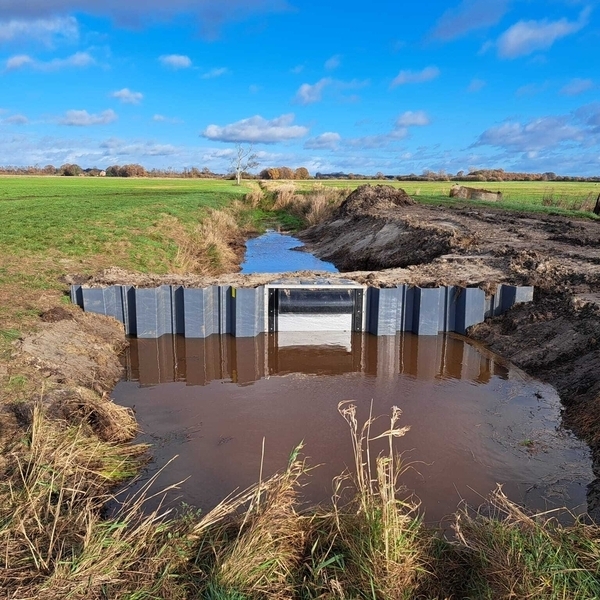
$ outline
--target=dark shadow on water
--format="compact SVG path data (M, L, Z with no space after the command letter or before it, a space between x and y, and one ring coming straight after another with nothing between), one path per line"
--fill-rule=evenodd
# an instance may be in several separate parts
M178 493L183 501L208 510L236 488L242 489L258 480L262 441L266 438L265 475L284 467L291 450L302 440L310 463L322 465L313 471L304 493L307 502L329 502L332 479L352 463L349 432L337 409L339 401L354 400L362 419L366 419L373 402L373 415L388 415L395 404L403 410L402 422L412 428L397 444L406 461L415 463L402 479L405 486L420 498L428 521L437 521L454 510L462 498L475 506L500 483L510 498L538 511L565 505L578 511L585 510L586 486L593 478L587 447L560 427L560 400L552 387L530 379L504 361L456 336L419 337L409 334L387 337L342 333L316 334L279 333L244 339L216 335L201 341L168 335L156 340L133 340L125 359L127 378L116 387L114 397L118 403L134 408L144 433L139 439L155 445L148 477L175 455L180 455L159 478L163 487L189 477ZM387 419L381 418L377 426L383 431Z

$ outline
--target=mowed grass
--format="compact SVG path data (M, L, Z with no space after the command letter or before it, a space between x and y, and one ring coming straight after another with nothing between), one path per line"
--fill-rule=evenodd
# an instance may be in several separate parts
M39 313L66 300L64 294L67 286L59 280L66 274L91 274L108 267L115 266L137 271L164 273L173 270L180 259L182 239L193 235L196 228L216 210L227 209L243 198L248 189L223 180L134 179L44 177L0 177L0 332L18 330L34 323ZM236 216L249 222L258 217L248 210ZM0 346L4 346L5 336L0 336Z
M2 177L0 181L0 246L3 251L19 255L43 252L57 252L66 257L86 257L99 254L106 254L126 266L144 271L152 268L162 272L167 265L165 261L174 250L156 230L162 217L167 216L175 218L185 225L196 223L201 219L207 208L223 208L236 198L242 198L247 189L234 186L229 181L84 178Z

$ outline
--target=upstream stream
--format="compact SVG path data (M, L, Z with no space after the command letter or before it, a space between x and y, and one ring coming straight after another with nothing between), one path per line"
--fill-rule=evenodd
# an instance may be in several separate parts
M138 440L153 443L153 460L145 474L148 478L178 454L178 458L160 475L158 488L185 480L178 491L168 497L208 510L234 491L258 481L264 440L263 477L285 467L291 450L302 441L310 464L318 467L311 471L302 492L307 503L329 503L333 479L353 464L349 429L337 410L339 402L353 400L363 421L371 412L379 417L373 434L384 431L393 405L402 408L402 424L411 428L396 444L409 468L402 479L407 495L414 494L421 500L427 521L436 522L455 510L461 501L477 506L499 483L510 498L537 511L566 505L575 512L586 511L586 486L593 478L588 448L560 426L561 403L553 387L531 379L498 357L456 335L418 336L409 333L385 338L351 332L279 333L249 339L218 335L200 340L167 335L155 340L132 340L125 361L127 376L113 391L116 402L134 408L143 433ZM285 252L317 261L309 254L288 249L300 244L291 237L267 233L267 247L250 250L244 267L252 273L256 265L266 271L290 270ZM324 266L294 266L324 270ZM384 448L374 444L374 454Z

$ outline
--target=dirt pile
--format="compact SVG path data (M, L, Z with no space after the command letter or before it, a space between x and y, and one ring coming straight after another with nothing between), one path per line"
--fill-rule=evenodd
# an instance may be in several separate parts
M84 424L104 441L121 442L132 439L138 430L131 411L117 406L110 400L109 394L123 374L119 356L127 344L122 325L113 319L83 312L75 306L55 308L43 314L38 329L15 342L13 354L6 377L17 385L10 397L0 399L0 449L6 450L21 436L23 429L30 426L35 404L40 404L48 417L78 426Z
M334 214L334 218L341 218L351 216L361 216L366 214L377 213L399 207L414 205L414 201L404 190L384 185L362 185L350 194Z

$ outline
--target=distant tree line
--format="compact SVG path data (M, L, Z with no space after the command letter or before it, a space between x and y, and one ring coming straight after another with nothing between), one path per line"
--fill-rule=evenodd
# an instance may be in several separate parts
M305 167L301 167L294 170L288 167L282 166L284 167L268 168L261 171L258 176L259 179L270 180L278 180L282 179L291 180L305 180L310 178L309 172Z
M148 177L195 178L218 178L224 176L214 173L206 167L200 169L196 167L183 168L180 172L171 168L165 169L155 169L147 170L139 164L115 165L102 169L96 167L84 169L76 164L67 163L57 167L52 165L19 167L15 166L0 166L0 175L28 175L51 176L78 176L101 177Z
M317 172L313 179L324 180L330 179L361 180L435 181L442 182L454 181L473 182L533 181L582 182L600 182L600 176L581 177L577 176L561 176L553 172L535 173L505 171L501 169L479 169L466 172L460 171L453 175L444 171L424 170L421 174L393 175L380 172L374 174L361 174L338 172L325 173ZM40 166L0 166L0 175L78 176L99 177L140 177L181 178L218 178L235 179L236 173L220 174L214 173L209 168L186 167L181 170L171 168L147 170L140 164L112 165L103 170L97 167L84 169L76 164L67 163L57 167L52 165ZM257 175L246 172L241 173L242 179L287 180L303 180L312 178L309 171L304 167L294 169L286 166L265 168Z

